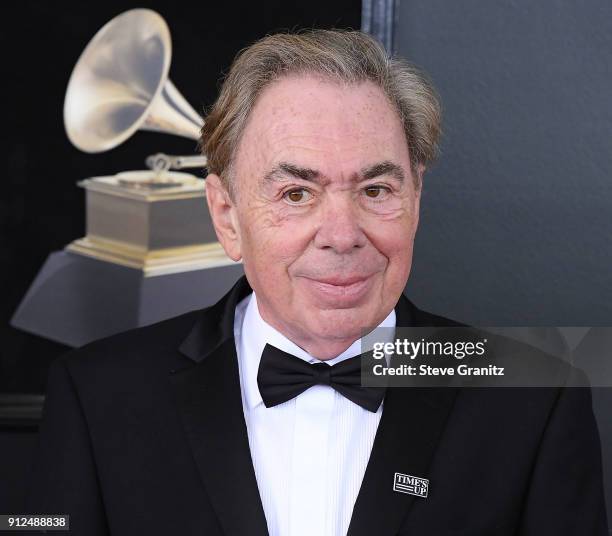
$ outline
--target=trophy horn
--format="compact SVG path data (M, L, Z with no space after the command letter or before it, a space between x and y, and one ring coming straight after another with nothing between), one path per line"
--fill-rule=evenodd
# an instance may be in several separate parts
M89 43L79 58L70 77L64 103L64 123L67 135L73 145L85 152L92 153L107 151L121 144L139 129L165 132L197 140L204 121L175 87L168 77L172 48L169 28L163 18L154 11L147 9L133 9L118 15L101 28Z

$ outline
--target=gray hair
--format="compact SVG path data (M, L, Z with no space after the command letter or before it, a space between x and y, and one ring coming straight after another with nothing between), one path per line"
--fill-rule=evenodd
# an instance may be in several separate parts
M235 153L250 114L258 97L266 87L283 76L313 74L351 84L371 81L381 88L397 111L404 128L413 171L420 165L426 166L436 158L440 134L441 106L435 90L424 73L403 59L388 56L385 50L373 37L359 31L317 29L296 33L270 34L239 52L223 82L218 98L205 116L199 146L208 159L208 171L219 176L227 190L233 195L235 187L231 169ZM416 182L418 173L414 173Z

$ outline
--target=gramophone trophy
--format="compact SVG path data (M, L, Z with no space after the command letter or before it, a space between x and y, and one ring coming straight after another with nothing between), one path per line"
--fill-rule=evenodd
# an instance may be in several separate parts
M11 320L13 326L71 346L78 346L95 339L134 327L147 324L214 303L243 272L242 265L229 259L217 241L205 200L205 180L177 169L206 166L206 158L198 155L174 156L158 153L147 157L148 170L122 172L115 175L88 178L77 183L86 190L86 235L72 242L62 251L51 254ZM198 139L203 120L178 91L168 77L171 55L170 32L162 16L148 9L134 9L118 15L99 30L80 56L69 80L64 105L64 122L68 138L80 150L91 153L107 151L122 143L138 130L153 130Z
M168 79L171 51L170 31L161 16L151 10L137 9L126 12L107 23L90 42L79 59L70 78L64 103L64 121L68 137L75 146L86 152L100 152L114 148L140 129L160 131L197 139L203 121ZM147 159L152 170L120 173L114 176L89 178L79 183L87 192L87 235L67 246L70 251L143 270L145 276L230 263L215 236L209 216L205 213L204 180L189 174L169 171L169 167L177 162L161 154ZM204 167L206 158L194 156L180 159L179 164Z

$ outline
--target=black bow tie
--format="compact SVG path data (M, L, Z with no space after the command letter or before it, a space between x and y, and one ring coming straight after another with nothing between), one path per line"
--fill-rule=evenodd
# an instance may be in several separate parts
M295 356L285 352L267 343L260 361L257 378L260 393L266 407L274 406L292 399L315 384L329 385L349 400L372 412L377 412L385 393L385 387L361 387L361 355L347 359L333 365L329 365L323 362L311 364Z

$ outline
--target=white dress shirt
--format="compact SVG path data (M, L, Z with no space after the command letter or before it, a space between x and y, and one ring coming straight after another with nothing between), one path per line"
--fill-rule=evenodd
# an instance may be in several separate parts
M342 536L346 535L354 506L364 475L383 408L383 403L375 414L350 401L327 385L315 385L293 399L268 409L262 400L257 383L257 373L262 352L267 342L310 363L320 362L263 320L259 313L255 293L251 293L238 304L235 311L234 332L238 359L243 406L252 461L270 536ZM338 356L325 362L331 365L361 353L360 339ZM393 309L379 327L395 327L396 317Z

